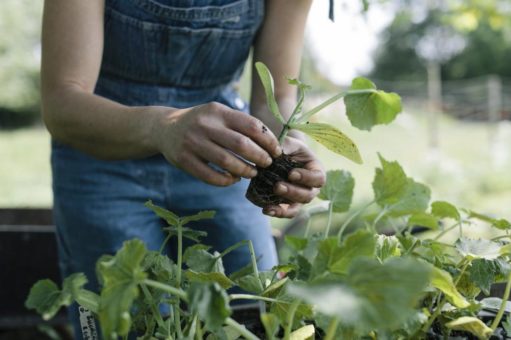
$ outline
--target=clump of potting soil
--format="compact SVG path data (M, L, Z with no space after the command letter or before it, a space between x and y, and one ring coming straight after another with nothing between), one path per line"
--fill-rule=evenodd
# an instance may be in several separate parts
M280 181L288 181L289 172L295 168L303 168L305 164L294 160L288 155L283 153L278 157L273 159L272 164L266 168L257 168L258 173L257 176L252 179L246 193L246 198L254 204L263 208L270 205L277 205L283 203L292 203L284 197L279 196L274 193L275 184Z

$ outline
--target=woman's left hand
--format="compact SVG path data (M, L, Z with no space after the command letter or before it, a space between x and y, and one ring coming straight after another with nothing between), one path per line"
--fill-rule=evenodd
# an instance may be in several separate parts
M320 187L324 185L326 178L325 172L321 164L306 144L297 138L287 137L283 144L283 151L290 156L296 161L305 163L304 168L295 168L289 174L288 181L276 183L274 189L275 194L284 197L294 203L267 206L263 209L263 213L270 216L282 218L291 218L297 215L302 205L311 201L318 195Z

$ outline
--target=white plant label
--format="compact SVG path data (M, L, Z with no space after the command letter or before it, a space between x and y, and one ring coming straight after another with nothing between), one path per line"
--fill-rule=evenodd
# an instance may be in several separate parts
M80 322L83 338L83 340L99 340L98 336L94 317L91 312L87 309L81 306L78 307L79 313Z

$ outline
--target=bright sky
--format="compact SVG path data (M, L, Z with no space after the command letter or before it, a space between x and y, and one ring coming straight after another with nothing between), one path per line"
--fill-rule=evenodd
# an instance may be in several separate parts
M392 19L392 10L381 5L373 5L366 15L361 14L361 1L350 0L346 1L335 1L335 22L333 23L328 19L329 1L325 0L314 0L307 25L306 40L320 71L335 83L340 84L349 84L354 77L369 70L372 65L372 53L377 46L378 40L378 33L389 24Z

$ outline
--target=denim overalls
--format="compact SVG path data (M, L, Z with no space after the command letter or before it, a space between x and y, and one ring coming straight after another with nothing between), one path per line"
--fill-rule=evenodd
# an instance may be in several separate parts
M202 242L220 251L243 239L253 240L261 269L268 269L276 264L277 258L267 219L260 211L243 197L249 182L245 179L227 188L208 185L169 164L161 155L139 160L115 161L101 161L53 140L51 157L53 174L54 210L62 274L67 275L76 272L85 272L90 281L88 288L96 289L95 262L102 254L113 254L126 239L138 238L144 240L149 249L158 250L164 238L161 220L143 205L148 199L181 215L188 215L203 210L217 210L215 219L198 222L195 227L208 232L208 237ZM129 106L157 105L181 108L217 101L238 110L248 112L247 104L241 100L233 85L239 77L264 14L264 0L105 0L104 51L100 74L95 91L99 95ZM224 261L228 272L235 271L249 262L249 253L244 247L227 256ZM77 316L71 312L77 330ZM171 244L168 251L171 255L175 247Z

